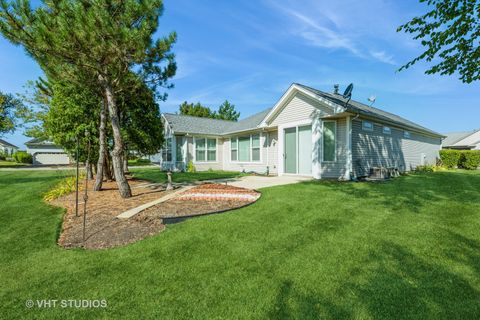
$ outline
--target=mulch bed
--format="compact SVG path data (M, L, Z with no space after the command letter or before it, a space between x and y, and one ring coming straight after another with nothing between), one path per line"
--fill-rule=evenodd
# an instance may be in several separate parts
M67 209L58 243L65 248L83 247L89 249L102 249L126 245L156 234L162 231L165 227L162 219L178 217L187 217L225 211L245 206L256 201L261 194L251 190L218 184L202 184L186 191L171 199L147 209L127 219L119 219L115 217L123 212L160 198L174 191L165 191L163 186L152 186L146 181L130 179L129 183L132 189L133 197L126 199L121 198L115 182L104 182L102 192L92 192L93 182L88 185L88 198L86 214L86 242L83 241L83 193L80 194L79 218L75 216L75 193L62 197L50 203Z

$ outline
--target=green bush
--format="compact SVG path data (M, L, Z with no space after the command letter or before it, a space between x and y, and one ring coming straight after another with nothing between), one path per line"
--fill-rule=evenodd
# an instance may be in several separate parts
M466 150L461 152L461 156L459 162L459 167L470 170L475 170L479 168L480 166L480 150Z
M192 173L196 172L196 169L192 161L189 161L187 165L186 171L190 173Z
M27 163L31 164L33 160L32 155L24 151L18 151L13 154L13 159L18 163Z
M0 160L6 160L7 154L6 156L6 152L0 150Z
M433 172L437 171L436 166L432 165L419 165L421 166L416 166L415 171L418 172Z
M452 150L446 149L440 151L440 156L442 163L442 165L448 168L455 168L459 167L459 163L461 158L461 151L459 150Z

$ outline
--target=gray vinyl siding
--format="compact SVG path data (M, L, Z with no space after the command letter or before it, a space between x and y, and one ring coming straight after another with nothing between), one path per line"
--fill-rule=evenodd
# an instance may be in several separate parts
M296 93L286 104L285 106L273 120L271 121L270 126L277 126L283 124L295 122L310 119L310 120L319 115L319 112L324 115L333 113L332 109L323 105L302 93Z
M268 132L268 160L267 164L269 168L271 174L277 174L278 172L278 132L276 131L272 131Z
M410 131L410 138L404 138L404 130L387 125L392 130L390 135L383 133L383 124L368 120L374 124L374 131L366 131L362 129L362 119L357 119L352 121L352 159L353 171L355 176L362 176L367 175L372 167L392 167L397 168L402 172L411 170L421 164L423 153L425 156L425 164L435 164L438 156L441 145L441 139L428 136L418 133Z
M346 160L347 150L347 125L346 118L336 120L336 162L323 162L323 146L319 146L322 151L320 154L321 168L321 176L324 178L338 178L344 176L346 169L347 164Z

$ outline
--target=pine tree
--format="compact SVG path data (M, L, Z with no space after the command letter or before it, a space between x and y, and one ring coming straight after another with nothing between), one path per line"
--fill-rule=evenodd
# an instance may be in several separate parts
M235 105L231 104L228 100L225 100L219 107L219 109L217 113L217 118L220 119L225 120L238 121L239 115L240 117L240 112L235 111Z
M42 1L41 5L33 10L29 1L17 0L12 3L5 0L0 0L0 32L14 44L21 45L40 65L48 78L60 78L64 80L81 79L99 88L104 102L100 112L99 139L102 150L102 137L105 133L106 121L106 113L108 113L113 133L114 145L112 156L115 177L122 197L131 197L131 191L123 171L123 155L124 149L119 114L118 96L122 91L131 90L129 81L124 81L134 70L143 83L147 84L155 91L160 87L172 87L167 82L175 74L176 66L171 48L176 39L176 33L171 33L167 37L152 41L153 34L157 31L159 18L163 12L162 0L141 1L137 0L90 0L76 1L72 0Z
M216 118L216 113L213 111L208 107L201 105L199 101L195 104L185 101L179 106L180 114L184 115L188 115L192 116L210 118Z

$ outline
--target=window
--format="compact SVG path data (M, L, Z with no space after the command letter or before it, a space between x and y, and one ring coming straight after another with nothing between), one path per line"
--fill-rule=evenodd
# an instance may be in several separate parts
M183 144L184 142L183 137L176 137L176 161L178 162L182 162L184 161L183 150Z
M390 135L391 133L391 129L390 127L384 126L383 129L383 133L386 134Z
M260 142L260 134L252 134L254 135L243 136L239 137L231 138L231 161L248 162L259 162L260 160L261 149Z
M260 138L259 134L257 134L251 136L252 142L252 161L260 161Z
M238 159L238 139L236 138L232 138L231 141L231 161L237 161Z
M366 131L372 131L374 130L374 126L372 122L366 121L362 121L362 129Z
M408 131L404 131L404 138L405 138L409 139L411 136L410 132Z
M216 139L204 138L195 138L195 161L198 162L212 162L216 161Z
M336 161L336 121L324 121L323 124L323 161Z
M216 161L216 139L207 139L207 161Z
M162 150L162 162L171 162L172 160L172 138L170 137L165 140L164 147Z

